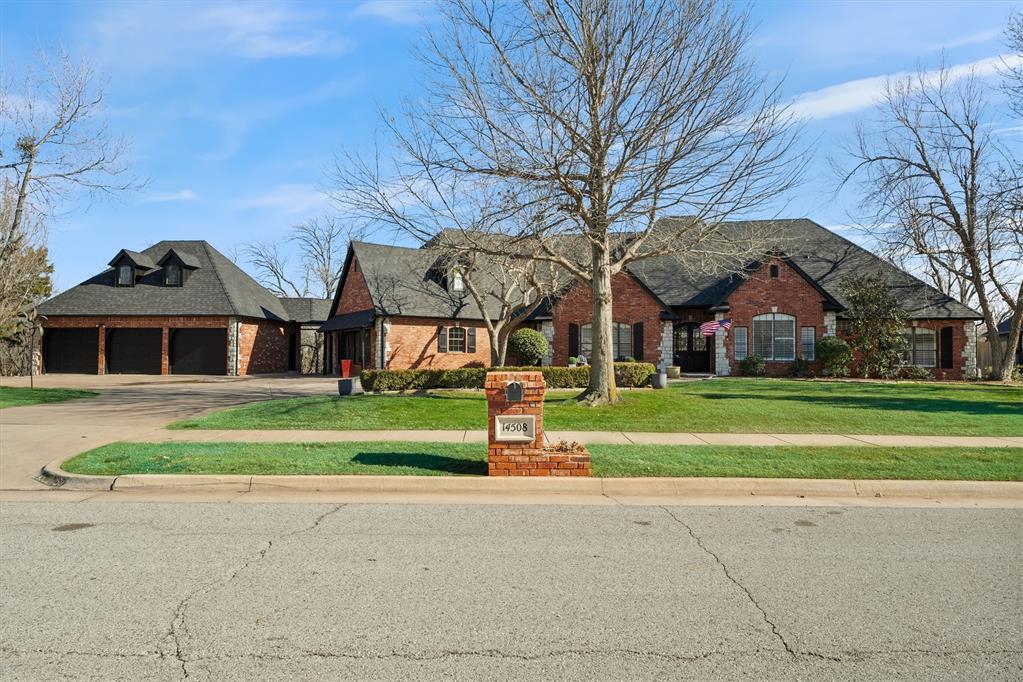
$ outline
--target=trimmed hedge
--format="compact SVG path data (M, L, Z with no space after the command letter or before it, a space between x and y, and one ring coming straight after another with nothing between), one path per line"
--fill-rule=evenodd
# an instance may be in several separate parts
M412 391L444 388L463 389L482 389L487 371L542 371L548 389L562 389L585 388L589 380L590 367L511 367L440 369L371 370L364 370L361 375L362 386L369 391ZM614 363L616 382L619 387L638 387L646 385L656 370L651 363Z

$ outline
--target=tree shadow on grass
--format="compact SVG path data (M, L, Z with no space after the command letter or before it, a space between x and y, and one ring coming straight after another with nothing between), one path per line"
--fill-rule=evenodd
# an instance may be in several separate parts
M963 413L979 416L1009 415L1014 416L1023 415L1023 406L1011 399L980 401L923 397L913 397L904 395L882 396L805 394L774 394L756 395L737 393L708 393L699 394L701 398L710 400L760 399L772 401L788 401L842 408L858 408L929 413Z
M370 466L381 466L424 469L452 474L469 475L487 475L487 461L462 459L429 453L369 452L361 452L352 457L353 462Z

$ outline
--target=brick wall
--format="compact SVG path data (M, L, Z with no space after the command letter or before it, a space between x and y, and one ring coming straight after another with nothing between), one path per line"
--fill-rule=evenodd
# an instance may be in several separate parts
M225 316L53 316L42 320L42 328L96 328L98 336L98 374L106 374L106 333L108 329L125 328L159 328L163 330L162 341L161 374L169 374L169 350L168 346L169 328L227 328L229 318Z
M928 319L924 320L912 320L906 324L910 327L918 327L934 330L937 349L936 367L928 368L936 380L960 381L965 378L964 368L966 363L966 355L965 351L968 341L964 327L964 321L955 319ZM953 328L952 349L953 367L949 369L942 369L941 329L945 327ZM859 354L854 354L853 370L860 359Z
M614 322L630 324L643 323L643 362L659 363L662 326L660 316L665 308L641 285L628 273L618 273L612 279L612 317ZM553 310L554 340L553 365L566 366L569 356L568 331L570 324L585 325L592 321L592 299L590 287L578 282L555 305ZM634 355L639 359L634 349Z
M489 336L482 321L458 321L458 326L476 329L476 353L449 352L438 353L438 326L456 326L456 321L429 318L393 317L389 319L390 327L385 338L389 349L387 369L425 368L450 369L454 368L490 366L490 345Z
M239 344L238 371L239 375L288 372L288 343L289 329L287 324L245 318L241 321L238 328Z
M357 258L353 257L347 274L335 314L363 311L374 307L367 283L359 265Z
M728 297L729 311L724 315L732 320L733 328L725 338L727 358L732 375L739 373L738 362L734 360L734 329L741 326L747 328L749 354L753 355L753 337L752 320L754 316L773 312L771 307L776 307L775 312L794 316L796 320L796 357L801 357L800 340L801 328L805 326L815 326L817 340L825 335L826 329L822 295L795 270L780 258L767 258L759 268ZM768 376L779 376L784 374L791 363L767 361L766 372ZM778 278L770 277L771 264L778 266ZM819 362L810 364L816 373L820 371Z

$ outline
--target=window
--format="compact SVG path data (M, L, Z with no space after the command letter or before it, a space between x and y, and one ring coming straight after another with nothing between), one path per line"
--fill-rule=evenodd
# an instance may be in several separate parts
M770 313L753 317L754 353L766 360L783 361L790 361L795 359L795 320L793 316L777 313Z
M451 290L455 292L460 292L464 291L464 279L460 270L454 269L451 273Z
M837 334L841 336L848 336L852 334L852 330L853 328L852 323L853 321L849 319L837 319Z
M464 328L456 327L452 327L448 329L448 352L466 352L466 331Z
M816 331L815 327L801 327L801 346L800 355L805 360L813 361L815 358L815 353Z
M907 346L902 359L904 364L922 367L935 367L937 358L936 332L930 329L920 328L908 328L903 330L903 336Z
M134 267L129 264L121 264L117 270L117 286L134 286Z
M164 267L165 281L165 286L182 286L182 273L180 265L176 263L169 263Z
M770 277L773 278L779 278L779 268L777 264L772 264L769 269Z
M627 357L634 357L632 339L633 329L632 325L617 322L612 324L612 336L613 354L615 360L623 359ZM581 325L579 350L580 354L588 359L592 357L592 324Z
M748 354L748 331L747 327L733 327L734 359L738 361L745 359Z

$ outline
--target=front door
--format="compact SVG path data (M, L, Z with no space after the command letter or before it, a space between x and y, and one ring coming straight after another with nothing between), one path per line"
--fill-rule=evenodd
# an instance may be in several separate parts
M699 323L693 323L675 324L674 331L674 363L680 367L682 372L689 373L701 373L708 372L710 368L710 361L711 337L704 336L701 332Z

